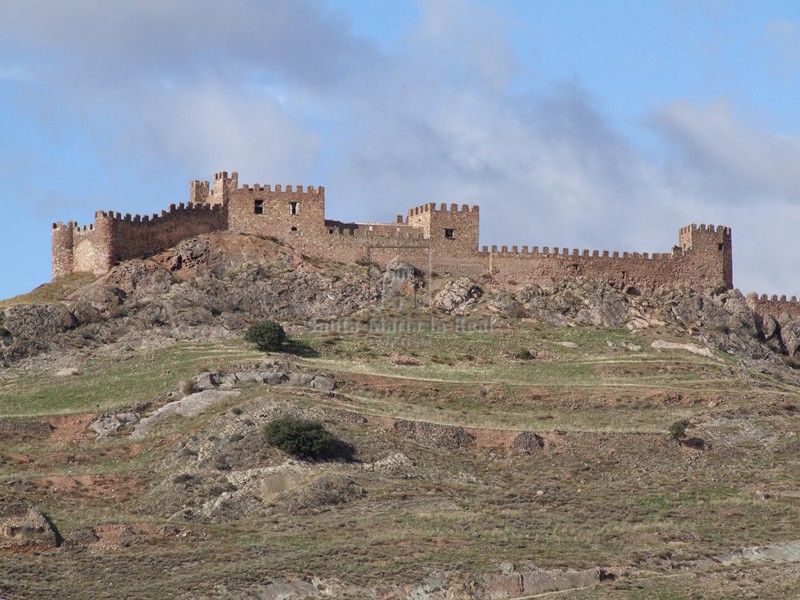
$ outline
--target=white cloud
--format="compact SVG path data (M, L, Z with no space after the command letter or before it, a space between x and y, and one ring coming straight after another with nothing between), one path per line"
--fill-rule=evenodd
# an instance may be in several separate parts
M220 169L238 170L243 182L255 182L262 176L262 183L277 181L296 182L311 171L320 151L320 139L303 123L288 116L278 102L270 98L244 93L230 94L225 87L207 83L199 85L184 86L177 90L160 92L146 98L142 104L133 108L136 112L134 119L142 129L137 145L153 147L170 156L180 157L180 161L197 169L200 175L206 177Z

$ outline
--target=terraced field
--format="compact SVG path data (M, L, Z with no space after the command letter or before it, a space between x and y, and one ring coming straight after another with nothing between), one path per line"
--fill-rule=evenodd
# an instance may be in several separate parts
M695 353L697 340L677 330L556 327L519 319L495 319L490 329L476 332L321 331L295 325L293 352L266 356L238 341L195 343L92 357L69 372L14 368L0 370L0 518L14 518L13 507L36 505L56 532L51 546L1 536L0 597L129 598L361 597L406 598L535 597L558 590L558 598L786 598L800 596L799 516L800 380L791 369L746 360L714 350L708 356ZM348 450L326 460L298 461L263 442L264 425L285 413L320 420ZM170 403L203 391L230 391L195 416L169 415L142 435L135 434L138 421ZM90 426L100 414L134 414L136 418L101 438ZM333 381L333 391L307 385L299 374ZM689 349L655 350L658 340L686 345ZM267 385L262 374L281 372L288 378ZM680 420L686 435L671 438L669 430Z

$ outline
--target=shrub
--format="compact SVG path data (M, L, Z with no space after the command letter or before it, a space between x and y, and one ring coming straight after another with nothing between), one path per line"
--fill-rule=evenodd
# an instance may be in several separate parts
M286 339L286 334L283 328L280 324L270 320L266 320L254 324L249 327L244 337L245 341L255 343L259 350L266 351L279 351Z
M181 381L180 386L181 392L185 395L189 395L194 393L198 391L197 381L190 379Z
M334 447L335 437L325 429L321 423L288 416L271 421L264 429L264 439L270 445L295 456L309 458L317 457L329 451Z
M670 436L675 439L685 438L686 434L686 428L688 423L686 419L682 419L672 423L669 429Z

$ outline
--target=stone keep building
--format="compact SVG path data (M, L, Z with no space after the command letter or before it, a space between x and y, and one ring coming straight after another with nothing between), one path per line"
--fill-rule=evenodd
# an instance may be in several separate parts
M97 211L94 224L79 226L74 222L52 224L52 244L53 279L84 270L101 276L121 261L147 257L171 247L186 238L212 232L227 231L274 238L308 256L358 264L372 263L381 266L396 258L412 264L420 270L473 277L490 276L497 282L535 283L546 278L584 277L602 281L630 291L646 292L683 286L697 289L733 287L731 229L722 226L690 225L679 230L678 244L666 253L641 253L577 250L554 247L523 246L479 247L479 206L426 204L410 209L405 217L398 215L393 223L349 223L326 219L324 187L239 185L237 173L217 172L213 181L192 181L188 203L172 204L158 215L144 216Z

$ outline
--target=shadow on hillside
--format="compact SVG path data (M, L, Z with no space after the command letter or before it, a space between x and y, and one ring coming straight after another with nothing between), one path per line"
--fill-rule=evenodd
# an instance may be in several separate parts
M285 353L303 357L315 357L319 355L318 351L305 341L297 340L287 340L284 344L281 350Z
M350 462L354 462L355 448L354 446L337 438L332 441L330 448L318 458L325 460L334 460Z

